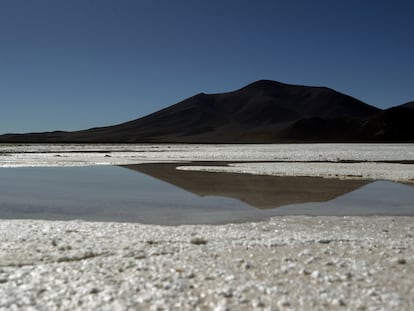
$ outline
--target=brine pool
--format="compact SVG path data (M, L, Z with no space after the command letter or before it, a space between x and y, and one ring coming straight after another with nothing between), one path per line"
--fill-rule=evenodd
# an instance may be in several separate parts
M233 223L264 220L269 217L279 215L306 215L321 216L325 215L350 216L354 215L369 216L382 215L403 216L414 216L414 186L385 181L328 179L311 177L281 177L240 174L196 172L175 170L175 164L145 164L125 166L57 167L27 168L0 168L0 219L35 219L134 222L164 225L197 224L212 224Z

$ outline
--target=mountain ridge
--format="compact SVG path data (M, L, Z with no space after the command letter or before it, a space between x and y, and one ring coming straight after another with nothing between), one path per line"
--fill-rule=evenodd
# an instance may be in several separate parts
M249 143L304 142L363 142L414 141L414 128L411 121L414 116L414 102L383 110L367 104L355 98L326 87L295 85L269 80L258 80L234 91L211 94L199 93L170 106L140 118L114 125L71 132L58 131L42 133L16 134L0 135L0 142L55 142L106 143Z

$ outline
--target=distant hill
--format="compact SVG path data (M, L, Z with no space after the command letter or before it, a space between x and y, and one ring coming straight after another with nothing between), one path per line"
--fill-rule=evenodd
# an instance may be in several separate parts
M60 131L44 133L18 134L9 134L0 136L0 142L83 142L87 143L108 142L120 142L125 143L140 142L163 143L261 143L284 142L361 142L394 141L414 141L414 126L412 121L414 116L413 102L386 110L382 110L362 102L354 98L325 87L315 87L292 85L266 80L260 80L233 92L217 94L207 94L201 93L147 116L121 124L73 132L64 132Z

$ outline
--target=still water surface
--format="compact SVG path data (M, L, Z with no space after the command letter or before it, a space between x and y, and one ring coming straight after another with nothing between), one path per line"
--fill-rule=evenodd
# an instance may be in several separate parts
M0 219L49 219L68 220L77 219L97 221L115 221L173 225L182 224L214 224L262 220L274 215L414 215L414 187L397 183L381 181L344 181L305 177L278 177L215 173L177 171L172 164L153 164L122 167L111 166L40 168L0 168Z

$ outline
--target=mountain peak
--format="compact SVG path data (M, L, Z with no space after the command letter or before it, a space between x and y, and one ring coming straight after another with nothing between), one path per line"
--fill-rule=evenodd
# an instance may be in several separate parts
M249 84L242 88L242 89L255 88L270 88L275 87L286 86L288 85L277 81L262 79L263 80L258 80L254 82Z
M282 88L288 87L294 85L286 84L281 82L270 80L258 80L245 86L238 90L276 90Z

